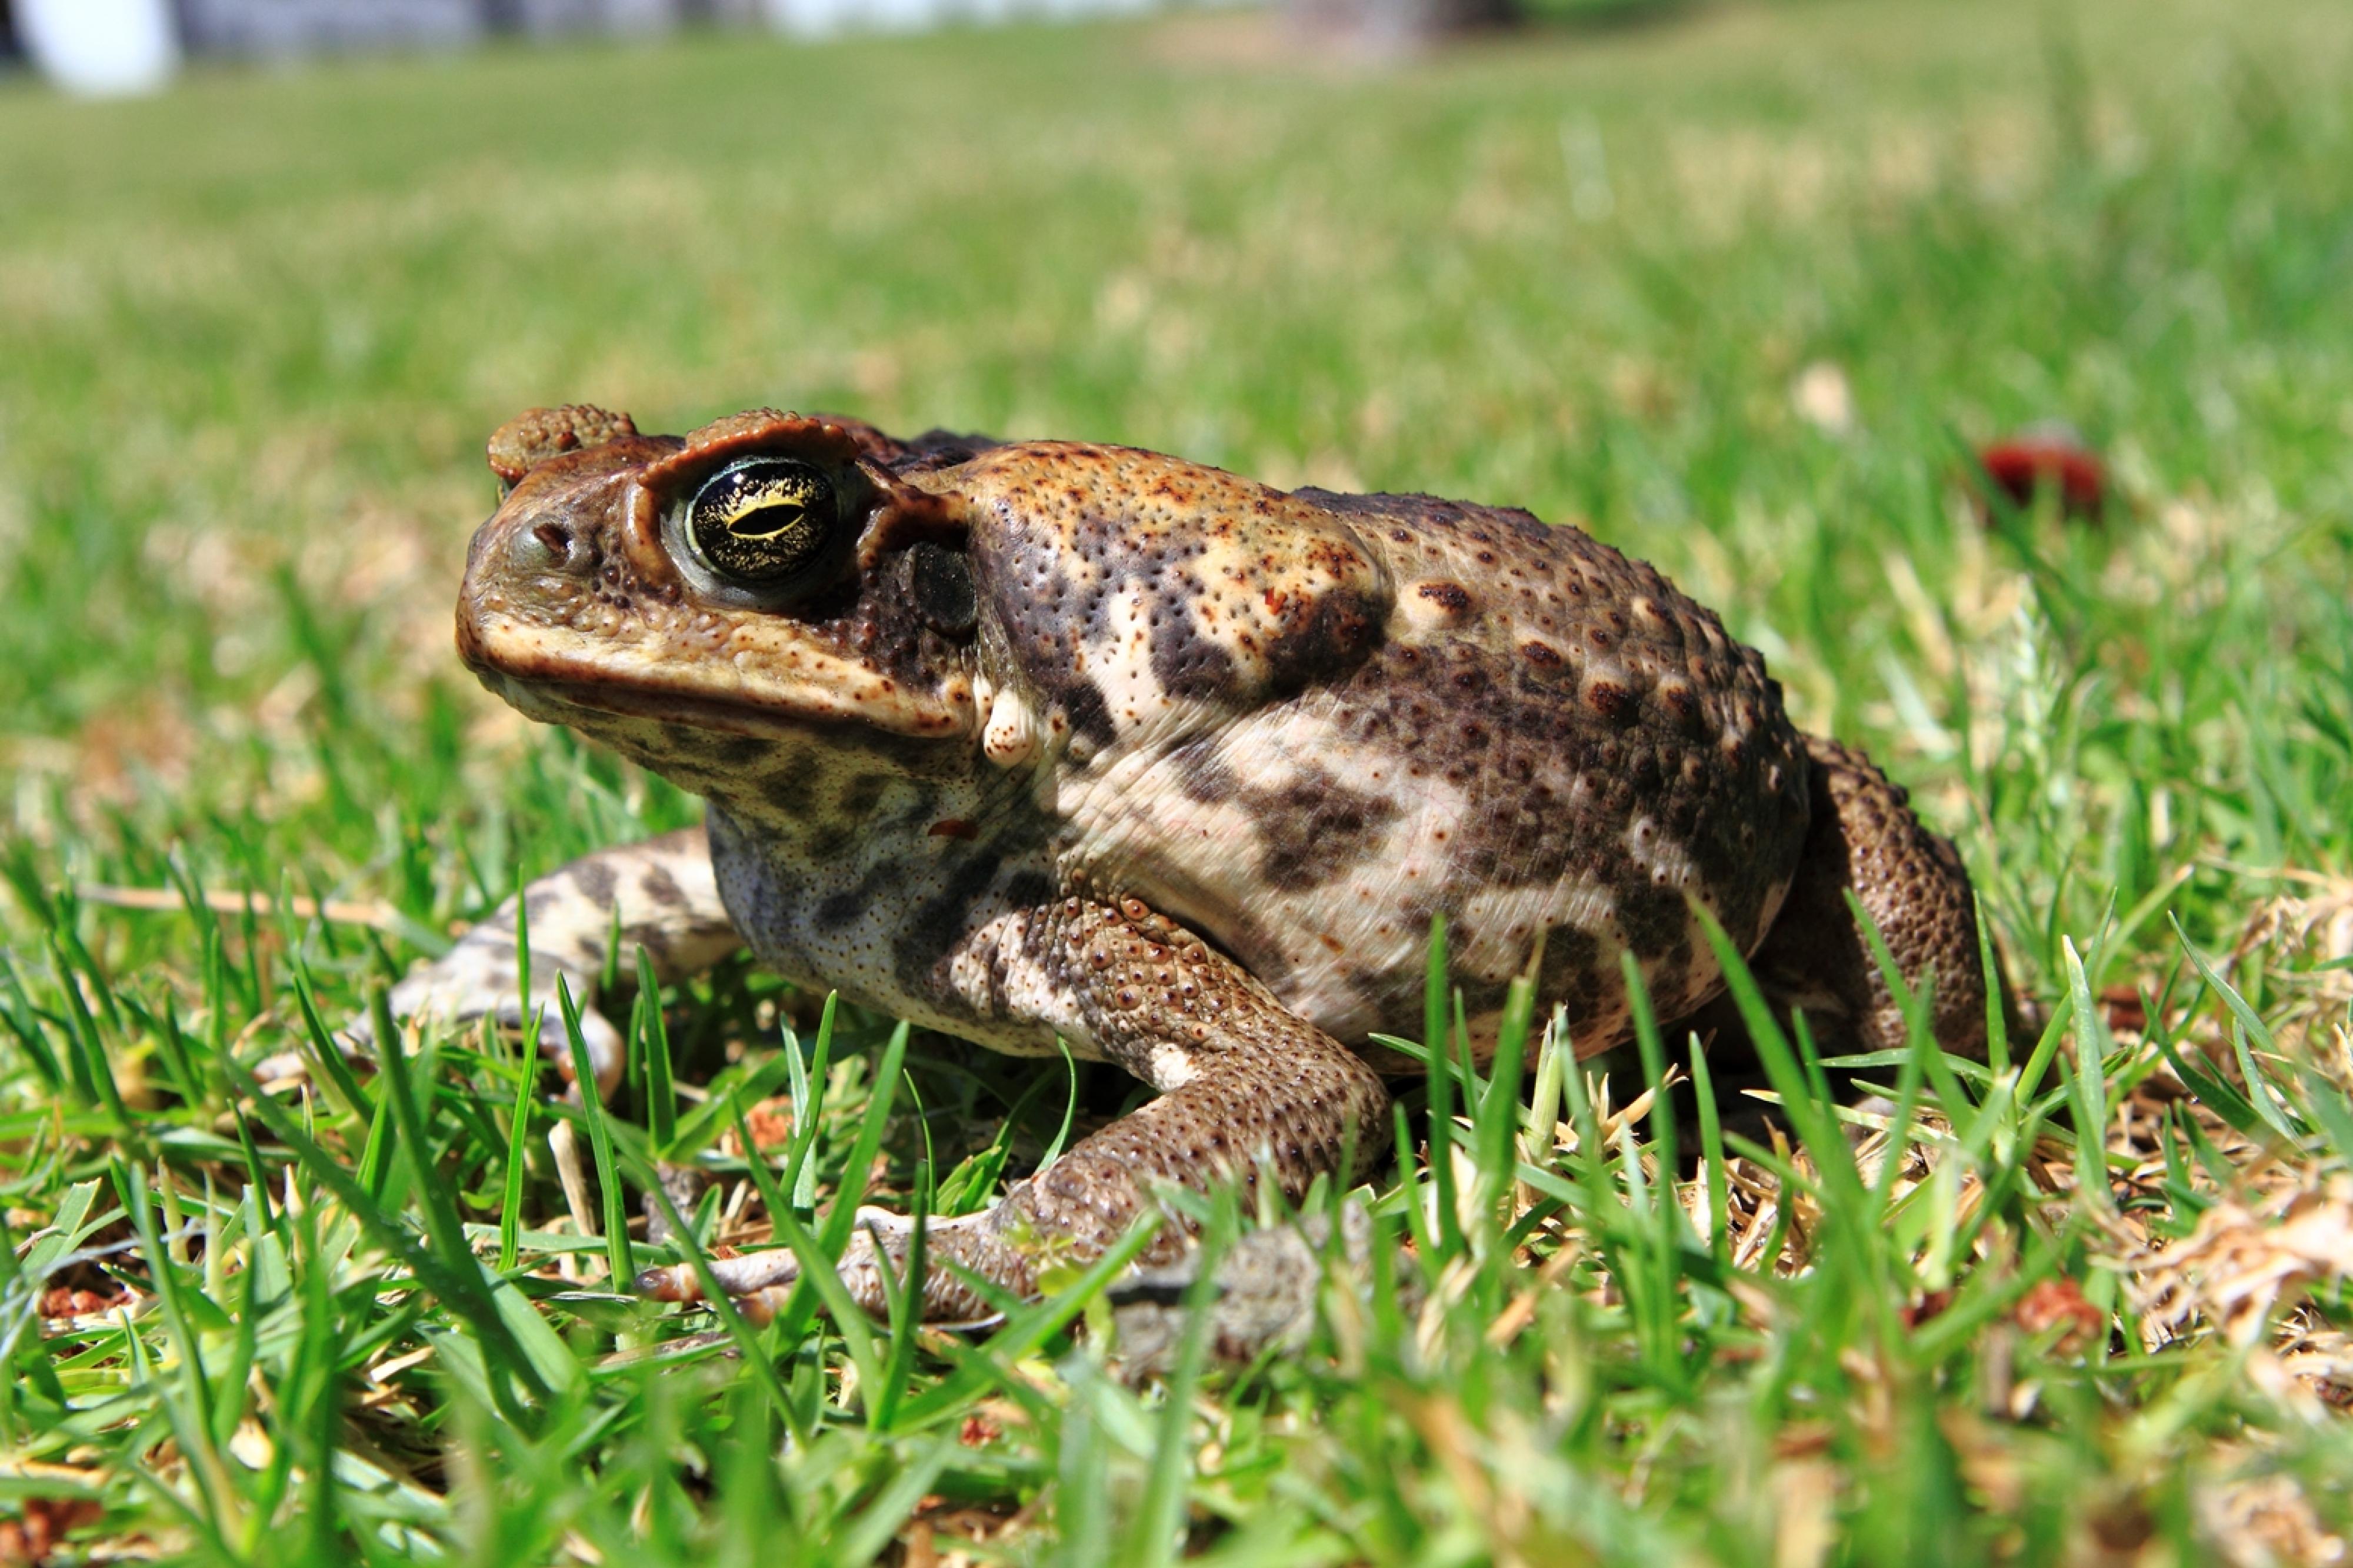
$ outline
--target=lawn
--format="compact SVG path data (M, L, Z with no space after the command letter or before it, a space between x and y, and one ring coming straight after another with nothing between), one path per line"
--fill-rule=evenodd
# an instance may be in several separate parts
M2336 1563L2353 1526L2353 10L2321 0L1927 4L1698 5L1366 69L1302 57L1246 14L799 47L744 37L196 75L157 100L87 106L0 79L0 1560L163 1554L209 1563ZM257 1092L247 1069L312 1043L528 877L586 849L693 820L695 803L477 692L451 653L448 616L466 541L494 499L480 442L522 407L596 400L666 431L768 402L928 426L1156 446L1279 483L1426 490L1532 508L1653 560L1769 658L1800 722L1867 745L1962 847L2013 974L2051 1023L1978 1071L1924 1051L1878 1065L1899 1113L1848 1136L1797 1092L1788 1142L1735 1145L1644 1113L1660 1059L1626 1052L1590 1081L1532 1040L1528 1075L1407 1096L1414 1147L1359 1194L1407 1255L1335 1282L1312 1343L1241 1369L1204 1365L1198 1336L1140 1389L1115 1375L1095 1280L970 1337L790 1312L765 1329L617 1294L611 1271L679 1256L567 1205L518 1053L494 1036L435 1037L407 1068ZM698 1143L721 1180L694 1226L704 1244L764 1244L770 1191L825 1242L845 1190L899 1204L1000 1140L1015 1174L1124 1088L1003 1062L730 969L638 1014L636 1080L582 1136L626 1176L652 1148ZM2100 526L1970 504L1972 446L2059 418L2105 453L2116 492Z

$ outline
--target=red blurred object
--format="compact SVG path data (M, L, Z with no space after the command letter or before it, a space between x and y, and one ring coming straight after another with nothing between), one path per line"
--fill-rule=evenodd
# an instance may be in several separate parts
M50 1561L52 1552L70 1531L97 1521L102 1515L101 1504L92 1499L37 1497L24 1499L19 1517L0 1521L0 1564L24 1564L37 1568Z
M112 1311L131 1303L132 1298L128 1290L118 1290L111 1295L80 1289L57 1286L44 1292L40 1303L40 1316L46 1320L62 1320L97 1315Z
M2012 1312L2017 1324L2031 1335L2065 1325L2057 1341L2057 1349L2076 1350L2107 1329L2107 1315L2084 1297L2079 1286L2070 1279L2060 1277L2038 1280L2017 1304Z
M1982 448L1977 456L1986 478L2017 507L2031 507L2039 489L2047 487L2056 495L2063 515L2095 521L2103 518L2106 499L2106 472L2103 461L2071 431L2055 428L2025 430Z

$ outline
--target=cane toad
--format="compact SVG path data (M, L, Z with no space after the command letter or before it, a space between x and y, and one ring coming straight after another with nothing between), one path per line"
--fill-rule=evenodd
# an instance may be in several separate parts
M1160 1092L976 1215L933 1224L929 1248L1017 1291L1031 1290L1038 1239L1082 1257L1110 1245L1163 1182L1271 1177L1294 1197L1352 1147L1368 1163L1391 1124L1370 1034L1419 1035L1428 934L1441 914L1475 1035L1534 958L1543 1005L1564 1004L1580 1053L1609 1048L1630 1033L1620 955L1633 953L1661 1017L1693 1014L1723 990L1694 906L1722 922L1775 1000L1872 1049L1902 1044L1905 1030L1843 900L1855 891L1912 982L1935 973L1935 1029L1950 1050L1982 1049L1984 989L1969 882L1955 853L1858 752L1796 731L1762 659L1648 564L1529 514L1418 496L1283 491L1166 455L1108 446L929 435L903 442L855 420L749 411L681 437L639 435L627 416L580 406L530 412L496 433L489 457L509 492L473 540L459 609L459 650L487 687L534 719L571 726L706 799L706 828L588 856L527 888L535 987L592 992L614 924L670 977L741 948L790 979L1009 1054L1109 1059ZM516 1013L512 910L401 987L400 1012ZM754 1293L791 1278L786 1253L720 1264L728 1289ZM855 1296L879 1305L875 1249L899 1246L875 1228L843 1264ZM927 1310L952 1319L978 1310L970 1289L934 1265ZM601 1079L618 1069L617 1037L591 1021ZM658 1291L691 1293L683 1274L659 1274Z

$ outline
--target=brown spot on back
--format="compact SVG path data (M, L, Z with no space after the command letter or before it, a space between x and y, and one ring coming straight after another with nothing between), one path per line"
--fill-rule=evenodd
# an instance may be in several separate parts
M1466 614L1472 606L1472 600L1468 592L1460 584L1450 581L1435 580L1419 584L1417 591L1421 597L1435 603L1451 613L1457 615Z
M1639 696L1627 687L1610 680L1598 679L1589 683L1584 693L1585 700L1594 712L1609 722L1621 727L1630 726L1639 718L1641 704Z

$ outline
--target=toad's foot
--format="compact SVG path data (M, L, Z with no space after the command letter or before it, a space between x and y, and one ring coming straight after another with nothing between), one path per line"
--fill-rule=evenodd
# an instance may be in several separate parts
M1014 1185L986 1213L933 1222L926 1231L925 1318L965 1322L993 1309L944 1263L950 1262L1019 1297L1037 1294L1039 1268L1048 1258L1084 1264L1106 1252L1145 1210L1163 1184L1202 1191L1224 1182L1252 1189L1263 1177L1295 1202L1320 1173L1352 1179L1386 1144L1388 1093L1371 1068L1340 1043L1281 1005L1255 979L1197 937L1131 899L1112 905L1074 898L1008 917L985 938L990 951L957 971L976 977L972 1004L993 1016L1029 1017L1116 1062L1162 1091L1159 1098L1085 1139L1051 1165ZM905 1220L861 1213L860 1237L839 1267L853 1299L871 1313L886 1301L879 1269L904 1270L909 1228ZM799 1271L792 1254L772 1252L713 1265L721 1288L773 1310ZM691 1268L653 1269L639 1283L663 1300L696 1300L701 1289ZM1187 1241L1181 1222L1156 1237L1140 1261L1158 1265L1180 1257Z
M1033 1294L1036 1269L1046 1249L1009 1223L1010 1214L1001 1203L980 1214L934 1219L924 1227L923 1321L944 1326L978 1326L997 1316L996 1304L963 1279L960 1269L1018 1295ZM860 1207L853 1237L836 1267L852 1301L876 1318L887 1315L890 1294L903 1288L910 1273L915 1228L908 1218L874 1207ZM779 1247L708 1263L715 1281L754 1321L765 1322L780 1311L804 1270L796 1252ZM637 1280L639 1288L659 1300L692 1302L704 1299L700 1280L691 1265L649 1269Z
M1366 1206L1351 1198L1341 1207L1339 1244L1335 1247L1330 1215L1321 1211L1242 1235L1213 1263L1206 1302L1206 1351L1216 1363L1241 1365L1268 1353L1296 1352L1310 1342L1320 1297L1327 1287L1349 1293L1369 1311L1384 1264L1396 1307L1409 1316L1419 1310L1425 1297L1419 1268L1390 1241L1388 1257L1376 1262L1375 1248L1382 1245ZM1113 1359L1122 1379L1134 1384L1173 1370L1192 1316L1189 1310L1208 1254L1196 1247L1176 1263L1138 1271L1106 1292L1113 1310Z
M600 1094L609 1094L623 1071L626 1051L619 1031L593 1006L617 930L625 974L635 950L642 946L664 982L701 972L743 945L719 898L704 832L699 826L583 857L523 889L530 955L529 1015L538 1017L538 1044L568 1079L573 1071L556 984L560 976L577 1005L582 1034ZM388 1000L395 1019L423 1018L460 1025L485 1016L519 1030L528 1024L516 933L516 900L509 899L441 957L401 980ZM364 1049L372 1042L373 1026L362 1018L346 1031Z

